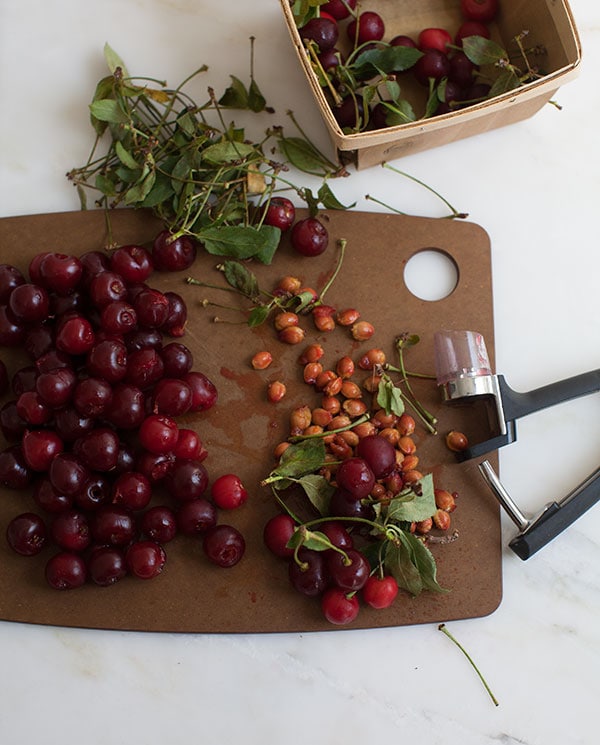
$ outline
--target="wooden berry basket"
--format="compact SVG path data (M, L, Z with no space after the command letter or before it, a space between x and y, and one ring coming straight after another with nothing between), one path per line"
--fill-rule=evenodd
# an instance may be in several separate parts
M528 30L528 46L543 45L547 51L544 61L545 73L543 77L522 87L465 109L405 124L363 133L345 134L339 126L311 65L293 18L290 0L280 0L285 20L293 45L337 154L343 162L354 161L359 169L446 144L529 118L552 99L559 87L575 77L581 60L581 45L571 10L566 0L502 0L498 16L492 27L492 38L506 49L514 36ZM363 0L360 9L379 12L386 24L385 42L400 33L416 38L420 30L427 27L445 27L453 34L461 23L459 0ZM409 76L405 76L400 84L411 86Z
M0 620L92 628L177 632L300 632L337 629L322 618L318 602L298 595L289 585L285 563L272 557L263 546L262 531L266 520L277 511L272 494L259 483L273 467L273 447L286 436L289 413L293 407L312 400L313 391L302 382L297 348L278 343L270 323L251 330L246 325L214 323L214 311L201 306L205 296L223 302L220 293L185 284L187 274L215 282L217 259L202 252L190 273L153 274L148 284L184 295L190 316L183 341L194 353L194 368L205 372L217 385L220 401L209 412L184 416L180 425L196 429L210 453L205 463L212 480L224 472L237 472L251 493L246 505L219 518L238 527L246 537L247 553L233 569L219 569L208 564L198 541L182 537L167 545L167 566L160 576L150 582L127 577L109 589L88 585L74 591L58 592L45 585L43 566L53 549L47 547L39 557L25 558L13 554L3 537L8 522L15 515L35 508L30 493L0 488ZM493 361L494 343L490 248L488 235L474 223L352 212L328 212L324 213L333 245L319 258L295 256L285 239L272 265L253 267L262 287L270 288L285 274L299 275L307 284L321 287L333 271L337 258L335 239L349 240L343 266L328 294L328 301L340 308L354 306L375 326L376 334L368 345L384 347L391 356L394 337L405 330L419 335L422 341L407 354L411 369L433 372L432 334L440 328L476 328L484 334ZM445 594L423 593L415 599L402 593L390 610L378 611L365 607L349 628L397 626L481 616L491 613L500 603L502 591L499 507L484 485L475 464L456 464L443 439L422 433L416 438L424 472L433 472L436 482L459 495L459 507L451 516L460 538L449 545L431 547L438 561L438 580L451 591ZM102 211L90 211L0 219L1 259L26 271L30 258L43 250L79 253L104 247L105 223ZM403 281L404 266L415 253L432 247L449 255L460 270L456 289L442 301L425 301L414 296ZM434 382L420 383L419 396L440 417L440 433L456 428L476 437L486 432L471 409L443 409ZM111 214L114 237L118 243L150 243L160 228L158 221L144 211L119 210ZM318 334L306 318L306 343L321 341L332 364L345 353L356 357L362 348L342 327L327 335ZM265 394L268 381L281 378L288 386L288 394L280 404L269 403ZM272 350L275 361L267 371L255 371L249 363L253 354L262 349ZM11 373L27 362L22 351L2 349L0 353Z

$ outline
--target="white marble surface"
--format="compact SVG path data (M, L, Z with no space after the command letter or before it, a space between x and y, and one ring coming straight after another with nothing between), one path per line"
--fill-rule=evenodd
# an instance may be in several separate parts
M600 550L600 510L599 506L526 564L505 551L503 603L492 616L448 625L480 665L501 704L495 708L465 659L436 626L307 635L243 636L185 636L69 630L0 623L0 741L6 744L83 742L87 745L127 743L302 743L421 742L433 745L590 745L594 742L600 689ZM402 160L400 167L433 185L487 230L492 238L498 368L515 388L525 390L598 366L600 355L598 215L600 156L597 115L600 110L600 9L595 0L571 0L585 52L581 75L558 92L563 111L548 106L527 122ZM289 107L301 115L306 130L323 145L329 143L292 55L277 0L213 4L207 0L18 0L0 0L0 216L78 209L75 193L62 174L86 158L91 136L85 110L94 84L103 72L102 47L107 40L136 72L178 82L197 65L209 63L211 81L219 90L231 74L246 75L249 34L257 36L256 77L282 116ZM518 443L502 452L502 480L524 507L534 508L564 494L597 466L600 441L600 397L592 396L520 422ZM357 200L360 209L375 209L362 198L369 192L400 199L408 213L436 215L440 205L419 190L380 169L370 169L335 186L342 199ZM513 529L505 520L507 541Z

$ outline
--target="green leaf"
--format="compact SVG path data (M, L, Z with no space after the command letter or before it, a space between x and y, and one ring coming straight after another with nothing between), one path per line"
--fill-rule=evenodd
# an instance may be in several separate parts
M405 542L399 540L398 544L390 542L385 553L384 564L385 570L391 574L396 580L400 588L407 590L414 596L419 595L424 588L424 584L420 574L419 570L412 560L412 554Z
M423 54L420 50L408 47L396 46L389 46L382 49L370 49L360 53L350 67L358 78L367 79L380 75L409 70Z
M426 104L424 116L426 118L434 116L439 106L440 101L438 89L433 80L430 80L430 86L429 93ZM445 86L445 82L441 84Z
M262 243L259 249L253 256L263 264L270 265L279 246L281 238L281 230L276 227L262 224L258 230L262 239Z
M273 472L274 475L286 478L299 479L308 474L313 473L319 469L325 461L325 445L321 438L315 438L313 439L307 439L291 445L283 452L278 466Z
M302 138L296 137L281 137L279 141L279 145L282 152L287 159L293 166L306 173L319 176L326 176L332 171L329 163L310 142Z
M266 100L255 81L252 79L248 93L248 108L252 111L256 113L264 111L266 107Z
M194 115L190 111L186 111L178 117L177 120L177 125L189 138L193 137L196 132L197 125L197 121Z
M419 522L428 518L435 514L436 510L433 479L432 474L426 474L419 482L421 494L417 494L413 492L414 498L409 501L404 501L404 491L399 498L391 500L388 507L387 515L387 519L396 522Z
M266 306L255 306L251 311L249 315L248 324L249 327L253 328L258 326L265 322L269 315L270 309Z
M305 548L316 551L326 551L332 549L332 544L329 538L323 533L319 531L306 531L304 538L301 544Z
M92 101L93 102L100 100L109 99L114 95L114 76L107 76L99 81L96 86ZM90 112L90 119L93 127L96 133L99 137L103 135L107 127L107 122L100 120Z
M377 403L388 415L393 413L400 417L404 413L405 407L403 399L400 391L393 383L390 379L383 377L379 384L377 394Z
M117 195L117 191L115 181L110 177L102 174L98 174L95 178L95 187L101 191L104 195L109 197L113 197Z
M382 103L387 110L386 119L387 126L392 126L401 125L410 122L416 121L416 116L411 104L406 99L400 99L392 103L384 101Z
M148 208L152 208L165 202L175 194L169 177L162 173L157 173L154 185L143 201L142 206Z
M341 203L333 193L327 182L324 182L319 189L318 196L319 200L325 209L344 210L352 209L356 204L356 203L346 206Z
M129 77L129 74L124 63L120 57L111 47L108 43L105 43L104 50L104 57L110 71L114 75L115 71L120 68L124 77Z
M432 591L440 593L446 593L450 591L441 587L437 581L437 568L435 560L433 556L422 540L410 533L403 531L399 537L409 552L411 561L418 571L423 588Z
M230 286L238 290L246 296L250 298L256 298L259 293L258 282L256 276L242 264L236 261L225 261L221 267L225 277Z
M311 305L314 301L314 296L312 292L308 291L304 291L294 296L294 300L298 301L295 307L295 312L301 312Z
M138 205L142 203L151 190L154 184L156 176L156 170L150 170L142 180L135 184L126 191L124 201L125 205Z
M396 101L400 100L401 90L400 86L395 79L386 79L385 84L389 97L392 101Z
M507 63L509 58L505 49L492 40L479 36L469 36L462 39L463 51L470 61L479 66L488 65L494 65L504 59Z
M122 110L117 101L113 99L94 100L89 106L92 116L93 116L100 121L119 124L126 123L128 120L127 114Z
M513 90L521 85L521 81L513 68L508 68L502 70L492 85L490 90L486 98L492 98L507 92Z
M317 17L317 8L327 0L295 0L292 7L292 11L296 25L300 28L307 23L311 18Z
M249 143L237 142L232 142L227 140L216 143L205 148L202 154L203 161L211 165L217 166L245 160L251 155L256 152L255 146Z
M255 258L263 264L270 264L272 260L279 243L281 232L278 228L263 225L258 228L254 226L240 225L225 225L217 226L213 225L201 229L198 233L198 237L207 252L213 255L227 256L239 259Z
M326 478L318 474L308 474L300 478L299 483L303 489L312 505L320 515L324 516L328 514L330 499L335 489Z
M238 78L230 74L231 84L225 91L218 103L222 106L238 109L245 109L249 108L249 97L243 82Z
M134 158L125 148L121 142L117 141L115 144L115 150L116 154L120 161L124 165L128 168L132 169L141 168Z

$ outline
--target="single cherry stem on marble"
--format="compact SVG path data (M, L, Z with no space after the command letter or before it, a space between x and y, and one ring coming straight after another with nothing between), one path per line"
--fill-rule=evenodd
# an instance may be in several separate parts
M447 629L443 623L438 626L438 630L442 631L463 653L476 672L493 702L495 706L499 706L499 703L490 688L485 679L472 659L465 649Z

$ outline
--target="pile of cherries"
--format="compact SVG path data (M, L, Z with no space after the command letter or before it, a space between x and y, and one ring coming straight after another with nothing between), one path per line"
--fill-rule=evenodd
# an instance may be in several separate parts
M302 546L296 551L291 540L301 526L287 512L274 515L264 526L263 539L271 554L287 561L290 585L302 595L319 600L324 617L332 624L347 625L357 618L362 603L379 610L390 607L399 593L398 583L393 575L377 567L372 569L364 551L372 538L363 529L366 522L375 520L375 504L387 504L404 489L422 480L415 436L416 421L408 412L398 415L379 407L376 394L380 383L379 368L387 363L384 349L372 348L362 353L356 362L349 356L340 357L330 368L324 364L325 350L320 343L307 345L297 361L302 366L304 383L312 387L317 398L314 406L303 404L291 410L289 418L290 436L322 437L326 451L326 465L318 471L334 488L329 501L327 515L321 520L311 520L312 529L324 533L331 545L324 550ZM445 534L450 530L457 494L437 487L434 491L436 510L429 518L410 524L410 531L426 540L430 533ZM276 446L274 454L278 461L291 443L288 439ZM356 373L367 375L362 382L356 382Z
M88 580L100 586L112 585L127 574L146 579L159 575L166 562L165 545L179 534L201 537L208 559L219 566L232 566L244 555L244 539L234 527L218 523L217 507L229 509L242 503L247 495L236 475L228 474L214 481L208 498L209 477L203 462L208 453L195 430L179 426L176 417L213 408L219 393L209 377L194 368L191 350L177 339L185 333L187 310L184 299L176 292L163 292L147 283L154 271L178 271L188 268L195 259L197 247L192 239L160 231L151 249L127 244L109 252L91 251L78 256L54 252L38 253L29 264L27 276L13 265L0 264L0 345L24 349L30 360L11 375L0 360L0 396L12 390L12 397L0 408L0 429L8 444L0 453L0 484L11 489L32 489L35 508L13 517L5 532L9 546L21 556L34 556L55 546L45 565L45 576L50 587L63 590L81 586ZM157 490L168 496L163 505L156 502Z
M361 91L366 81L356 80L356 90L348 91L352 75L337 75L335 70L346 65L346 57L337 45L344 36L350 47L350 55L355 56L356 52L389 45L419 49L423 54L409 70L421 86L428 87L432 84L439 87L440 103L435 113L441 114L483 99L489 94L490 86L477 80L478 68L461 49L463 39L472 35L490 39L489 23L495 19L499 8L499 0L460 0L460 7L463 21L453 35L448 29L432 27L421 30L416 39L403 33L385 41L386 30L385 21L379 13L358 8L357 0L330 0L319 7L319 16L311 19L298 30L303 42L313 42L317 48L320 65L330 79L330 84L338 87L343 99L341 103L332 103L332 111L340 127L359 131L367 126L376 129L388 126L388 108L374 98L369 116L365 116Z

